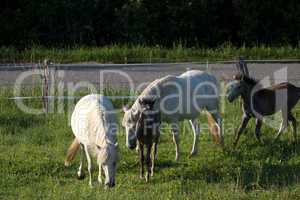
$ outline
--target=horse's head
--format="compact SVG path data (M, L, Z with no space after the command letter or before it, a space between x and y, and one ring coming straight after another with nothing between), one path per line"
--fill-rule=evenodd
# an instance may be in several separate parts
M107 187L111 187L115 186L115 180L116 170L118 158L118 144L108 143L103 147L99 147L98 145L98 154L97 161L100 166L102 166L105 176L105 184Z
M125 128L126 140L126 145L129 149L133 149L136 147L137 143L137 139L135 134L136 124L135 116L137 111L136 110L132 110L132 108L128 108L127 106L125 107L123 107L124 114L122 122L122 126Z

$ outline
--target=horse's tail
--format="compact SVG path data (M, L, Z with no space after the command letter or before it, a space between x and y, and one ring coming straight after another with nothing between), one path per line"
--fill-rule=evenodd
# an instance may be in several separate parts
M80 147L80 145L79 141L75 138L72 143L68 149L66 157L64 163L64 164L67 168L70 164L70 163L74 158Z
M212 113L206 112L207 114L208 123L209 129L215 143L220 144L223 148L224 144L224 139L222 133L222 131L220 125L216 121L211 114Z

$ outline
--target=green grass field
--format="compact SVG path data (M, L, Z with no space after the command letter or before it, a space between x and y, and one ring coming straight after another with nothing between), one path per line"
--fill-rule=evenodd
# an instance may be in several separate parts
M87 62L110 63L147 63L170 62L212 62L222 60L233 60L240 56L243 56L247 59L300 59L300 47L283 46L281 47L271 47L262 45L253 47L235 47L229 44L226 44L216 48L205 48L197 47L189 48L185 47L181 44L176 44L171 48L166 48L159 46L149 47L141 45L130 46L122 45L115 45L100 47L93 47L47 48L39 46L35 46L22 50L18 50L13 47L0 47L0 62L3 63L8 62L12 63L25 62L32 62L36 63L44 60L45 59L49 59L57 63L70 63Z
M78 164L78 156L69 168L65 168L63 164L65 153L73 137L71 130L68 124L68 114L61 114L55 113L44 115L36 115L26 114L20 111L12 100L7 100L12 94L8 88L0 88L0 199L121 199L259 199L300 199L300 147L290 145L291 130L285 133L278 143L270 144L277 130L263 126L262 137L266 144L262 146L257 143L254 137L254 121L251 122L246 132L241 138L239 146L234 150L232 146L233 138L233 128L229 128L231 123L236 128L239 124L241 113L239 103L231 104L226 103L226 111L223 115L226 129L225 136L226 147L224 151L214 144L208 132L204 129L201 136L198 155L192 158L188 158L192 143L192 133L186 122L182 123L181 144L181 157L179 162L174 161L175 154L171 136L168 130L164 129L158 149L158 158L155 175L149 184L139 178L139 170L136 153L127 149L125 145L124 130L120 129L119 136L120 158L118 166L116 181L116 188L105 190L103 186L96 183L97 170L93 171L95 186L92 190L88 185L88 179L77 180L76 175ZM37 100L28 100L28 104L37 107L41 107L41 102ZM295 110L297 119L300 114L300 104ZM205 116L198 118L202 124L206 123ZM123 102L119 101L114 103L118 109ZM109 89L108 94L117 94ZM27 96L35 92L27 91ZM122 119L121 112L118 120Z

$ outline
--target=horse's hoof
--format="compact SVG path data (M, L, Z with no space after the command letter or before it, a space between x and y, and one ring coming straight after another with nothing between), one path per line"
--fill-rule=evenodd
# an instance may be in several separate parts
M98 183L101 184L103 183L101 178L99 179L98 177Z
M150 178L149 175L146 175L145 177L146 183L148 183Z
M236 149L237 147L237 142L234 142L233 144L233 148Z
M222 139L219 144L220 144L221 148L224 149L225 148L224 139Z
M256 139L256 140L259 145L263 145L263 143L261 139Z
M273 139L274 140L270 143L272 144L275 144L278 140L278 138L277 138Z
M298 140L296 140L292 142L294 143L292 144L297 145L298 144Z
M297 140L293 140L289 143L292 145L297 145L298 143L298 141Z
M77 173L77 179L79 180L83 180L85 177L86 176L82 173L83 174Z
M196 154L197 156L197 151L192 151L189 156L189 158L191 158L195 156Z

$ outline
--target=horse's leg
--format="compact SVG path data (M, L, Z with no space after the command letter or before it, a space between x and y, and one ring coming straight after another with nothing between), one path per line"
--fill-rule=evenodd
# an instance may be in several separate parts
M176 162L179 158L179 130L177 126L178 125L173 124L172 126L173 142L175 143L175 147L176 153L175 158Z
M140 178L142 179L144 175L144 150L143 146L140 142L138 143L139 147L140 159Z
M139 151L139 145L137 145L135 151L136 149L136 153L140 152Z
M262 144L263 142L261 140L260 136L260 132L262 124L262 120L260 119L256 119L256 123L255 134L256 138L258 141L258 142Z
M102 183L102 167L101 163L98 163L99 167L98 181L101 185Z
M87 146L84 146L84 148L87 160L88 165L89 179L89 183L90 187L93 187L92 182L92 161L90 156L88 150Z
M293 113L289 113L288 115L288 119L291 123L292 122L293 129L293 133L294 141L292 142L297 143L297 122L293 115L291 114Z
M146 175L145 179L146 177L146 182L148 182L150 177L152 165L151 164L151 151L152 145L150 144L148 144L146 148L147 149L146 156L146 160L147 170Z
M154 174L154 165L155 161L157 158L157 147L158 143L156 140L153 145L152 156L152 161L151 165L152 163L151 170L151 176L155 175Z
M196 155L198 150L198 144L199 136L201 132L199 124L198 124L196 119L192 120L189 120L191 126L193 131L194 136L193 145L190 155L191 156Z
M240 127L239 127L236 138L234 144L234 146L236 146L239 140L240 136L245 129L250 119L250 117L248 115L244 114L242 118L242 122Z
M84 156L84 147L81 143L80 145L80 163L77 173L77 178L80 180L84 178L83 168Z

